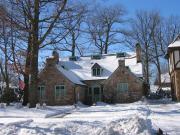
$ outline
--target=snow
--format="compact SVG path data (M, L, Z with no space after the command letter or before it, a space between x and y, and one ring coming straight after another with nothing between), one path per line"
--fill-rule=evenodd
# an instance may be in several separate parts
M169 73L163 73L165 74L161 74L161 81L164 83L170 83L171 82Z
M179 47L180 47L180 40L176 41L172 43L168 46L168 48Z
M80 79L78 80L91 80L106 79L117 69L119 65L118 62L119 58L116 57L116 54L110 54L108 55L102 55L102 58L97 60L98 59L91 59L91 56L87 56L81 57L76 61L69 61L69 59L67 58L61 58L58 67L59 65L60 69L63 67L69 72L74 75L78 76ZM128 66L132 73L133 73L138 77L142 77L142 63L137 63L136 56L136 54L134 53L129 53L125 58L125 66ZM99 77L92 76L91 68L95 63L99 64L103 69L103 72L101 76Z
M168 100L156 100L152 101L146 100L133 103L125 104L117 104L111 105L101 102L96 105L98 106L82 106L82 103L78 103L76 108L73 106L57 106L49 107L48 105L46 109L25 108L16 109L15 106L9 106L5 109L0 109L0 135L13 135L11 134L20 135L37 135L35 134L43 135L45 134L50 135L54 134L63 135L98 135L96 134L105 135L149 135L154 134L160 128L167 134L175 135L180 134L180 103L175 103ZM45 116L49 115L49 117Z
M63 68L64 67L59 66L57 67L60 72L72 82L76 84L82 85L86 85L83 83L82 83L80 78L72 72Z

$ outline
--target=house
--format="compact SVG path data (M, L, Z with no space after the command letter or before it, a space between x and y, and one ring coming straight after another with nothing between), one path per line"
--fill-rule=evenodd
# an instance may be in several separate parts
M180 34L175 40L175 41L168 46L168 53L167 53L169 64L169 69L171 80L171 84L172 96L173 100L178 101L180 101Z
M161 89L165 91L170 91L171 89L171 82L169 72L164 72L166 73L162 73L161 76ZM158 90L159 88L158 79L156 79L156 80L153 87L154 90Z
M38 98L40 102L45 102L49 105L60 105L73 104L80 101L86 104L92 104L96 102L101 101L112 103L122 103L133 102L139 100L144 94L143 68L141 61L141 49L139 45L137 45L136 53L133 52L129 53L128 52L124 53L111 54L95 55L80 57L59 58L59 54L55 51L53 52L53 56L46 59L46 65L43 70L39 74L39 96Z

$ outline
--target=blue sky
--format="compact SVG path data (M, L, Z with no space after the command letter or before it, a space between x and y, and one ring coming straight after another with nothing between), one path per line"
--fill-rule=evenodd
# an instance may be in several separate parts
M136 10L155 10L160 11L163 16L175 15L179 15L180 17L180 0L100 0L105 4L120 4L124 6L127 10L129 15L132 16L134 15ZM98 3L98 0L97 1Z
M178 16L180 16L180 0L78 0L82 2L87 2L91 5L99 3L101 5L109 6L110 5L123 5L126 10L128 14L127 13L126 17L134 17L136 11L139 10L154 10L158 11L165 17L167 17L171 15ZM45 56L51 55L50 51L49 53L42 51L40 56L44 57ZM119 51L123 51L127 49L122 47ZM61 55L68 55L67 53L63 52L61 52Z

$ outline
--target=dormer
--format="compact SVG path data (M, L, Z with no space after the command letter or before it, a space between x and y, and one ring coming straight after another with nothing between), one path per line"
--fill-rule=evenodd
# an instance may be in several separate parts
M92 72L92 76L101 76L103 71L102 67L97 63L96 63L92 66L91 70Z

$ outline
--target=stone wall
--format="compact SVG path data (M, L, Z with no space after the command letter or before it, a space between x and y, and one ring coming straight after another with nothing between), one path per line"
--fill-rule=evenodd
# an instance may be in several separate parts
M44 102L48 104L46 105L71 105L75 103L75 102L76 96L75 98L76 92L76 88L79 91L80 95L80 100L84 98L84 93L80 90L84 91L84 87L78 86L77 86L70 81L60 72L59 71L56 67L57 66L51 65L46 65L46 66L43 70L39 75L39 85L43 85L45 86L46 96L45 100L40 100L39 98L39 102ZM55 99L55 86L57 85L65 85L66 92L66 96L63 97L59 100Z
M138 78L131 72L130 72L129 68L121 65L116 70L105 82L104 87L104 97L106 102L117 103L125 103L132 102L140 100L143 95L144 90L143 89L143 81ZM118 93L117 90L117 84L120 83L128 83L128 91L123 93Z

